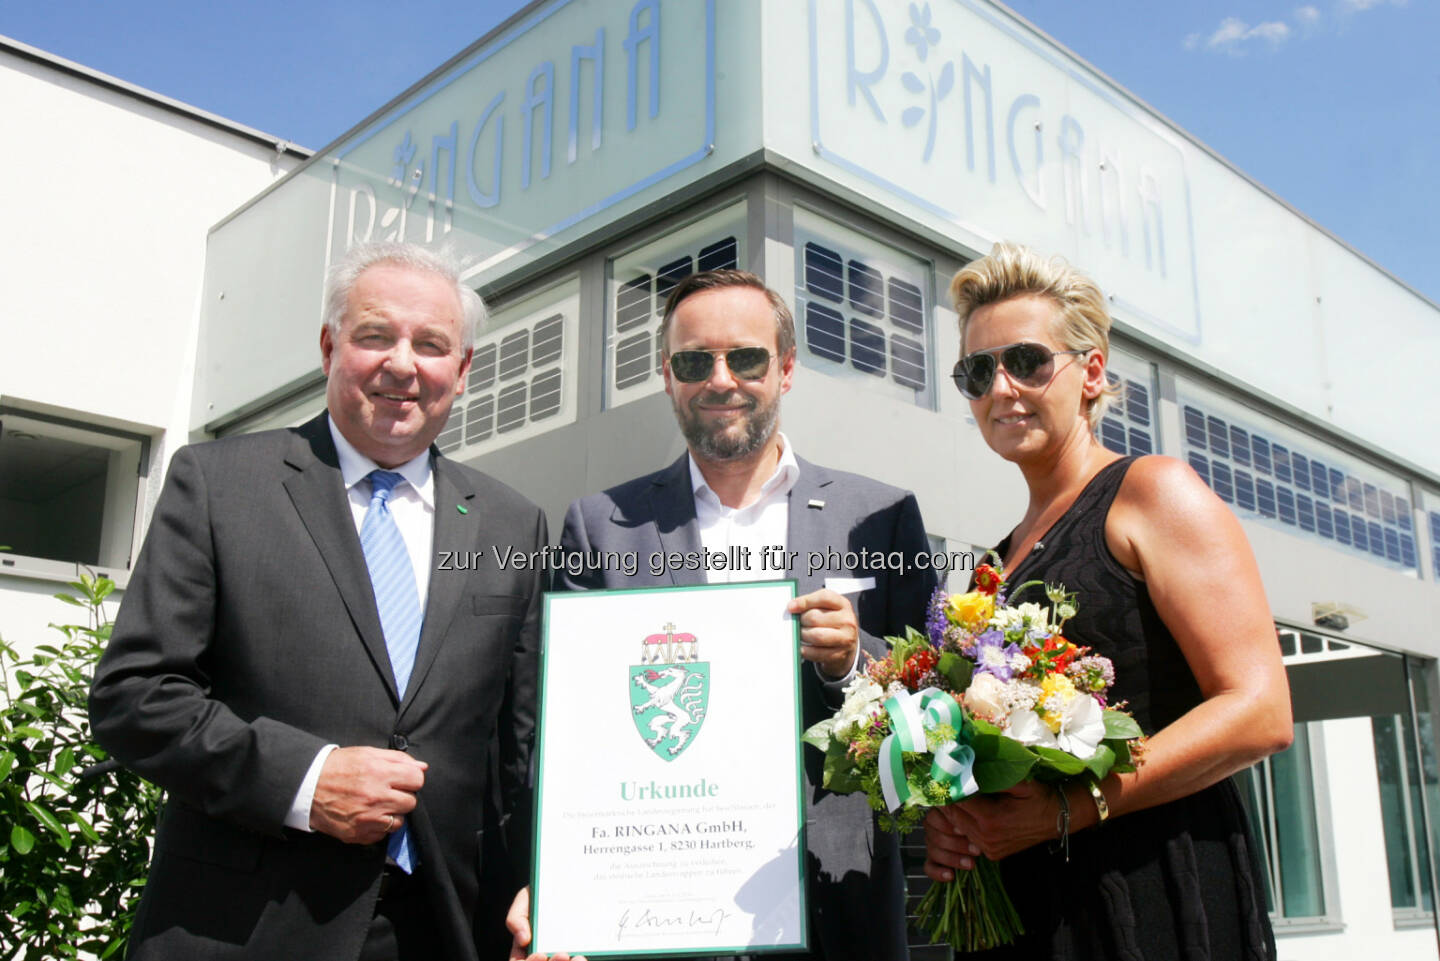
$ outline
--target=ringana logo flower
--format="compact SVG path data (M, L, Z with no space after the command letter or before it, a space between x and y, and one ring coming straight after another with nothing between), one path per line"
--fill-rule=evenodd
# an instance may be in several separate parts
M938 44L940 37L939 30L931 26L932 11L928 2L922 6L912 3L908 6L911 24L905 32L905 41L914 46L921 63L926 60L930 47Z

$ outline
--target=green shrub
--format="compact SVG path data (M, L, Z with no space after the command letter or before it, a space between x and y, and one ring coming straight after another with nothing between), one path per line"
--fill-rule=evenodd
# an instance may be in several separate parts
M84 575L57 598L86 611L86 624L50 626L64 635L57 645L40 645L28 659L0 638L0 694L0 919L0 959L37 959L122 956L146 869L161 790L109 759L90 734L86 703L94 665L109 638L110 626L101 605L116 586L109 578Z

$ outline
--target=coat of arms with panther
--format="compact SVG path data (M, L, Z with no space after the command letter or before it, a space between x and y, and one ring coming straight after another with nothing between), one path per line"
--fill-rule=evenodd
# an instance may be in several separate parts
M669 761L680 755L694 740L705 718L709 689L710 664L699 660L698 641L693 634L676 632L674 624L667 624L664 633L653 634L645 638L641 646L641 663L630 667L630 703L636 728L649 748L661 759Z

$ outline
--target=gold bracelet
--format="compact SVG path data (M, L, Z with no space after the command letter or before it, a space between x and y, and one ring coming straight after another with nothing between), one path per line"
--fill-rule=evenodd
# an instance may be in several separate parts
M1104 823L1110 815L1109 805L1103 793L1096 782L1087 779L1085 783L1095 802L1099 819L1097 826Z

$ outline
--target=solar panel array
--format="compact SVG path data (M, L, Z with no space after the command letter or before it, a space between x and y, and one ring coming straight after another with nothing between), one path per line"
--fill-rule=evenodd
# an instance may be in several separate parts
M538 319L518 324L506 324L500 316L498 330L476 341L464 394L457 400L445 429L436 440L442 452L449 453L481 445L500 446L521 435L515 433L531 425L543 429L573 420L573 410L568 419L563 417L566 379L575 376L573 360L567 366L567 338L573 338L576 298L571 294L554 313L543 309Z
M811 240L798 247L801 316L797 318L806 350L810 355L921 393L929 384L929 369L926 300L921 273L890 267L864 251L848 250L838 243Z
M1188 401L1182 407L1186 459L1221 499L1242 511L1265 518L1358 554L1414 570L1418 563L1413 516L1408 497L1396 489L1359 477L1311 449L1304 449L1234 422Z
M1101 422L1099 436L1104 446L1122 455L1144 455L1156 452L1152 391L1149 386L1136 379L1123 376L1112 370L1108 376L1118 392Z
M693 273L719 269L734 269L738 267L739 249L736 237L732 235L708 242L694 250L683 252L652 270L629 271L616 287L613 316L614 348L610 384L617 393L637 387L662 373L659 327L666 301L678 282Z

